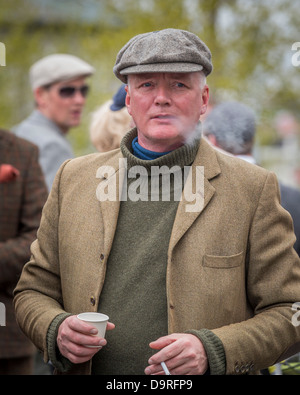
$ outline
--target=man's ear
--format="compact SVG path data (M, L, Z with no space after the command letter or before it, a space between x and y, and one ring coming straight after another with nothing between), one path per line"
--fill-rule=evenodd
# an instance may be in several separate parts
M42 108L46 107L45 106L46 100L46 95L48 95L48 91L44 88L43 87L39 87L35 89L33 93L34 95L34 97L37 107Z
M202 92L202 98L201 115L202 115L207 111L209 99L209 87L206 85L205 85Z
M130 106L130 93L128 85L126 85L125 88L125 90L127 94L125 98L125 104L127 108L129 114L132 115L131 113Z

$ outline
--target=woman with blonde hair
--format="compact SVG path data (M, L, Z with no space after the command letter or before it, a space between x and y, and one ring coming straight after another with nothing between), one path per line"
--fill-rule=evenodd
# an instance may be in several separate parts
M105 152L114 149L119 148L120 142L123 137L134 125L131 117L129 114L125 105L125 96L126 98L125 84L123 84L114 96L113 99L106 102L97 109L92 115L90 127L90 137L92 143L98 151Z

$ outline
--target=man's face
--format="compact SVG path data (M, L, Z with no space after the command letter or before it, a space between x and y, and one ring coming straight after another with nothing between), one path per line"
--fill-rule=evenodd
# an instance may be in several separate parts
M62 131L66 133L71 127L79 126L81 119L82 112L86 99L84 95L87 86L84 77L80 77L69 81L56 83L47 88L38 88L35 92L35 97L39 110L48 118L55 122ZM82 88L82 92L77 89ZM75 90L71 88L76 88Z
M137 127L138 133L138 141L144 148L155 151L160 152L174 149L180 146L194 133L201 114L205 112L207 107L209 94L208 87L201 88L201 75L198 71L193 73L161 73L133 74L128 77L128 81L126 103L127 108Z

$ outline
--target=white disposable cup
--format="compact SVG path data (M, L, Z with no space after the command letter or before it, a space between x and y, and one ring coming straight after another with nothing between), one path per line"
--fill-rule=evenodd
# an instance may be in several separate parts
M78 315L77 314L77 318L93 326L98 330L98 334L95 336L98 336L104 338L105 336L107 324L109 318L107 315L100 313L90 312L86 312ZM95 346L88 346L91 347L97 347Z

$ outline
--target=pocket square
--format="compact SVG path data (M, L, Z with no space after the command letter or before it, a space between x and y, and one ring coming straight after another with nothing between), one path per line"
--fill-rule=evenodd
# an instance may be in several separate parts
M0 166L0 183L5 183L13 181L18 177L20 173L18 169L17 169L13 166L9 164L3 164L1 165Z

